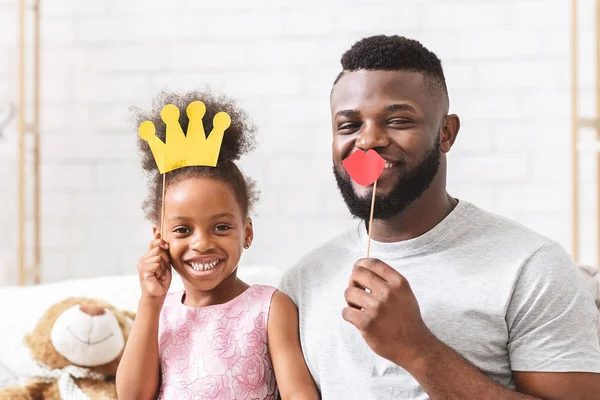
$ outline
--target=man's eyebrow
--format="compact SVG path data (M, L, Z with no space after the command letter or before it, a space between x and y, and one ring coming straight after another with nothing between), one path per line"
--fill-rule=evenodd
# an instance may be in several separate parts
M405 103L397 103L395 104L391 104L384 107L383 110L384 112L405 111L409 111L416 112L415 108L409 104Z
M343 117L355 117L360 115L360 114L357 110L347 109L345 110L341 110L337 112L336 112L335 116L338 117L338 116Z

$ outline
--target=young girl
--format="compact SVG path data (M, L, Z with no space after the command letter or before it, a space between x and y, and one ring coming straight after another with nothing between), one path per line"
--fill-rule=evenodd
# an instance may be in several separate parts
M253 227L249 215L257 198L254 184L244 177L233 161L254 147L254 129L243 112L234 102L205 93L192 92L184 95L164 94L159 97L151 114L139 113L139 122L150 119L156 127L156 136L165 141L165 125L160 116L162 106L173 103L180 111L180 124L185 133L189 121L185 111L190 102L201 101L207 106L203 121L206 132L211 132L214 115L222 110L231 116L231 125L225 132L216 167L191 166L167 172L164 217L163 238L160 234L163 177L158 172L152 152L145 141L139 141L143 169L150 175L148 196L143 206L147 217L153 224L154 237L147 252L137 264L142 292L136 318L117 373L116 383L119 399L184 399L213 400L276 399L278 391L282 399L318 399L318 393L304 360L299 341L297 310L290 298L272 287L259 285L250 286L237 278L236 273L242 250L250 248L253 238ZM171 266L183 280L183 292L168 292L171 281Z

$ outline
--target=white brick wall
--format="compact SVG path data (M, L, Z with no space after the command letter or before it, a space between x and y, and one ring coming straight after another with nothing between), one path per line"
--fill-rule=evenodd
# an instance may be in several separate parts
M42 148L43 276L46 281L111 273L132 273L151 236L139 206L145 194L135 147L136 134L128 107L149 107L157 90L202 88L207 84L239 99L259 127L260 149L240 162L244 170L258 181L263 196L255 220L256 238L252 249L244 255L242 263L274 264L285 268L304 253L347 226L350 219L336 189L331 169L328 95L331 84L339 69L339 57L353 42L371 33L401 34L419 39L442 58L450 91L452 111L462 116L462 130L450 156L449 192L521 222L559 241L570 251L569 5L565 0L410 0L345 0L286 2L274 0L172 1L144 0L43 0L42 5ZM0 141L0 266L0 283L16 282L16 126L13 121ZM16 102L17 76L17 13L15 1L0 0L0 102ZM582 64L583 112L594 115L593 41L591 37L593 1L581 1ZM593 262L595 234L589 222L594 219L594 173L585 173L582 205L584 256ZM589 157L581 168L593 170Z

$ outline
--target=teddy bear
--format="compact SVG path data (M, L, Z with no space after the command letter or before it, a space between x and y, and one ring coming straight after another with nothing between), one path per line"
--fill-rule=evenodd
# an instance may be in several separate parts
M38 370L34 377L23 387L11 387L0 390L0 400L75 399L117 399L115 380L116 371L125 347L135 316L132 312L118 309L106 302L96 299L80 297L71 297L51 306L41 318L32 332L25 337L25 344L37 366Z

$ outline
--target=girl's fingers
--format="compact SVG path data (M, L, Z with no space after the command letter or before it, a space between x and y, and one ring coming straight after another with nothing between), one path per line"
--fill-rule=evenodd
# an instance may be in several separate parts
M160 232L157 230L155 233L155 240L158 240L159 242L159 246L165 250L167 250L169 247L168 243L163 239L162 238Z
M150 251L155 248L160 248L160 246L162 239L159 238L152 240L149 245L148 250L149 251Z
M165 242L161 239L157 239L151 243L151 245L148 251L147 255L157 255L161 252L164 252L168 250L168 243Z
M147 271L157 276L157 278L161 277L165 272L171 268L170 264L170 260L169 260L167 255L163 253L163 254L155 256L149 257L147 261L149 266Z
M149 263L144 266L142 271L141 272L142 276L146 279L161 273L163 269L162 263L158 262L154 262L156 263Z
M159 265L162 269L163 268L165 267L167 263L161 255L154 255L147 258L147 264L152 266L153 269L155 265Z
M170 266L171 262L169 255L164 251L162 251L158 254L161 259L166 267Z

